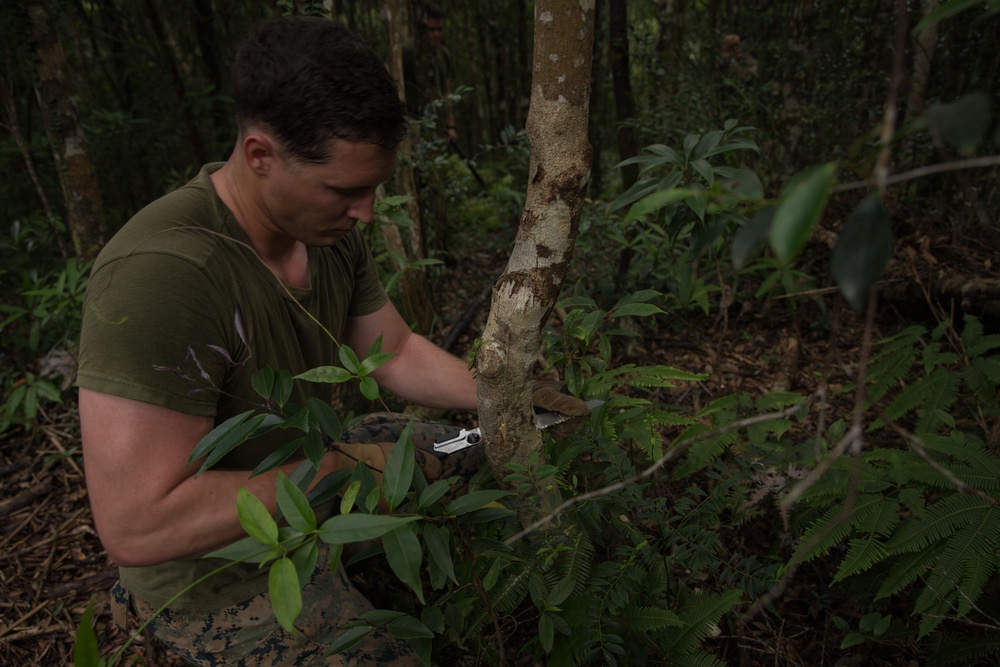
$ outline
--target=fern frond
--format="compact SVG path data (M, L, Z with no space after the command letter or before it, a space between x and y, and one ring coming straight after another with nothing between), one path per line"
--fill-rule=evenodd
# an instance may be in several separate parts
M536 557L526 561L514 561L500 576L498 581L488 593L490 601L489 605L479 605L475 607L467 623L465 631L467 636L476 636L491 610L500 615L508 613L523 601L527 595L530 578L536 574L540 559Z
M691 446L684 461L675 470L674 475L675 479L681 479L709 465L719 457L726 449L740 438L739 432L734 430L716 435L696 442Z
M836 584L849 576L868 570L875 564L885 559L887 553L877 534L871 533L863 538L850 540L848 551L831 582Z
M683 630L678 632L669 645L669 654L678 656L693 653L702 641L719 621L723 615L731 611L740 601L743 593L739 590L730 590L716 596L701 594L692 596L686 603L679 616L689 625Z
M668 664L674 667L727 667L727 663L708 654L701 651L695 653L686 655L671 657Z
M682 627L687 624L672 610L650 606L643 606L632 610L628 618L628 625L634 630L645 631L660 630L669 627Z
M817 520L808 527L801 538L799 546L791 558L790 563L803 563L825 553L833 546L843 541L851 532L856 525L868 521L873 513L879 512L884 502L884 497L876 494L863 494L857 500L854 508L846 513L844 505L833 505Z
M866 376L868 380L867 394L871 402L879 401L892 387L897 385L908 375L916 357L914 349L914 345L925 331L922 327L911 327L916 335L901 337L893 341L881 344L879 351L873 358Z
M979 439L962 432L955 431L946 436L927 436L923 438L925 446L928 450L940 453L969 464L971 469L967 476L959 476L962 480L978 489L991 489L1000 487L1000 459L988 451Z
M959 376L943 368L936 368L926 379L926 398L921 410L921 415L915 430L921 433L932 433L938 431L942 425L954 426L954 419L950 413L950 409L958 398L960 386Z
M555 572L559 574L561 579L572 578L574 582L573 595L580 595L586 587L589 574L591 570L595 548L593 541L583 530L575 529L569 537L569 548L560 553L554 567Z
M979 664L983 658L1000 653L1000 634L995 633L982 637L964 637L957 641L947 638L933 657L933 664L945 667L952 665L965 666L973 664Z
M916 518L903 524L886 546L887 550L892 554L921 550L953 534L963 527L975 521L991 508L987 501L977 496L962 494L955 494L930 506L924 516Z
M922 575L933 566L935 561L942 550L939 544L925 550L903 554L894 558L893 564L888 574L884 579L875 597L876 600L897 594Z

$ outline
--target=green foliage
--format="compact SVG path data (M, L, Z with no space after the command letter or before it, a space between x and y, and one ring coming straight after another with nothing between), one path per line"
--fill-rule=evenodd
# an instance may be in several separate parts
M41 275L34 269L24 269L20 277L8 272L8 278L20 278L22 286L17 296L0 305L0 330L6 341L4 353L9 362L0 374L4 398L0 411L0 434L14 424L31 427L44 404L61 402L75 375L75 367L69 364L69 349L73 347L80 327L82 303L88 280L89 264L82 264L72 257L59 268ZM61 383L54 382L60 375L64 376Z
M855 458L839 458L803 498L804 513L813 515L790 562L791 566L836 551L842 555L832 582L874 579L877 583L874 601L896 597L908 598L920 620L917 637L927 637L945 621L980 613L978 602L1000 566L1000 513L995 496L1000 488L1000 458L984 440L998 416L995 391L1000 380L995 353L1000 337L986 333L975 318L967 317L960 335L947 322L930 331L916 325L882 341L869 370L868 384L871 407L883 415L867 429L872 435L900 425L911 431L906 447L872 446ZM869 635L850 634L845 641L861 642Z

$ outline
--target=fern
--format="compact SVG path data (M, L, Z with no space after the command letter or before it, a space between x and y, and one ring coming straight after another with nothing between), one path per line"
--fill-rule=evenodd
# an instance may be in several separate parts
M884 579L875 597L876 601L899 593L933 567L942 550L939 544L922 551L918 551L896 556L888 574Z
M740 601L742 597L742 592L738 590L728 590L717 596L701 594L694 595L689 598L680 613L680 617L688 625L685 629L676 633L672 638L668 646L668 652L672 655L681 655L694 653L700 644L713 630L723 615L730 612Z
M921 550L932 544L948 537L964 526L974 521L984 512L990 509L989 502L977 496L960 494L955 494L936 503L928 508L926 514L902 525L887 545L889 553L900 553Z
M571 594L578 595L586 588L587 582L592 566L595 548L593 542L583 530L577 529L567 536L569 548L561 552L554 566L554 572L558 574L560 578L571 578L575 583Z
M678 614L668 609L658 607L644 606L633 609L628 616L627 623L634 629L640 631L646 631L659 630L670 627L683 627L685 623Z

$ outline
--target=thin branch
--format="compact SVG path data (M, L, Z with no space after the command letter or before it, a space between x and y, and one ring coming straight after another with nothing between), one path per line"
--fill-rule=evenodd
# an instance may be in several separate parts
M534 531L556 519L563 511L576 504L613 493L625 488L629 485L648 478L680 453L699 441L760 423L789 417L811 404L813 398L811 397L806 401L777 412L756 415L701 434L690 440L677 444L649 467L630 478L593 491L571 497L553 509L550 513L535 521L516 534L506 540L505 544L512 544Z
M1000 166L1000 155L993 155L952 161L918 168L890 176L885 177L885 185L890 186L936 174L978 168ZM859 180L840 184L833 187L830 192L839 192L872 187L872 180Z

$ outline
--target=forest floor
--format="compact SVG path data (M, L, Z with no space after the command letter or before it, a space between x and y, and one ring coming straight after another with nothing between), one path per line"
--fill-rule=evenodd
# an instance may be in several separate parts
M108 594L117 572L100 545L91 520L79 451L79 430L75 406L65 404L41 415L36 434L7 433L0 446L0 665L69 665L76 628L90 601L94 603L96 628L103 656L124 644L127 636L112 625ZM850 360L857 359L863 331L863 319L839 306L840 298L827 290L794 300L741 303L737 294L725 317L681 314L670 331L645 330L628 353L632 358L710 374L710 379L685 388L672 403L696 405L724 392L743 391L756 395L777 389L813 393L822 377L831 390L854 381ZM830 615L855 616L855 610L829 586L830 572L819 565L801 568L765 612L747 620L740 631L716 637L714 649L732 665L918 665L900 646L873 644L865 650L840 651L841 632L830 622ZM442 323L459 321L471 306L475 314L451 351L463 355L483 328L490 303L483 291L503 267L506 255L499 251L463 258L448 270L437 288L451 306L440 313ZM998 256L993 248L954 249L948 239L915 238L901 245L897 257L910 258L897 272L933 278L933 271L960 261L969 276L996 275L989 258ZM150 665L171 666L184 664L141 637L124 655L143 658ZM907 318L890 305L880 311L879 321L888 328ZM734 538L748 544L761 539L752 523ZM448 331L443 325L435 342L445 341ZM852 409L849 402L835 408L846 414Z

